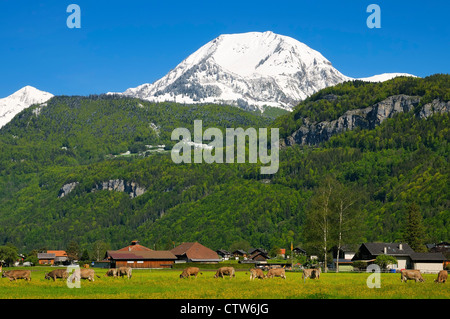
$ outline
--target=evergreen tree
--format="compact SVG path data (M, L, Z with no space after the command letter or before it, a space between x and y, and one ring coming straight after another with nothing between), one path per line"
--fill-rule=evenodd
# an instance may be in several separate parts
M425 252L426 248L424 244L425 237L425 233L424 228L422 224L422 216L420 212L419 208L416 203L412 203L409 207L406 218L406 226L403 235L403 240L416 252Z

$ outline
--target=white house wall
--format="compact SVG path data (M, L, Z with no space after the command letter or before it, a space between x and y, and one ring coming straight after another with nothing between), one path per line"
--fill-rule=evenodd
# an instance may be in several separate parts
M419 262L415 262L413 265L414 268L412 269L417 269L424 273L437 273L441 270L443 270L443 263L439 262L440 263L433 263Z

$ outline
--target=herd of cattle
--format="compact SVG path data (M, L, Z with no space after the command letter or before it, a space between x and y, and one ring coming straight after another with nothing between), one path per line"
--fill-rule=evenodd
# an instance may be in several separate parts
M94 281L94 277L100 278L93 269L88 269L83 268L76 270L71 276L67 269L57 269L45 274L45 279L56 281L59 277L64 280L71 279L73 280L86 279L90 281ZM286 279L285 268L276 268L270 269L265 275L262 269L256 268L250 269L250 280L278 277ZM2 272L2 278L9 278L11 281L19 279L23 279L27 281L31 280L31 270L10 270ZM110 277L125 277L131 280L132 274L132 268L128 267L112 268L106 272L105 276ZM417 282L424 282L424 278L419 270L401 270L401 281L413 280ZM214 278L223 278L227 277L231 278L235 277L235 269L232 267L221 267L215 273ZM188 278L192 277L196 278L200 271L199 267L188 267L182 271L179 278ZM302 275L304 282L307 278L314 279L320 279L320 269L304 269ZM438 277L434 281L438 283L444 283L447 281L448 273L445 269L438 273Z

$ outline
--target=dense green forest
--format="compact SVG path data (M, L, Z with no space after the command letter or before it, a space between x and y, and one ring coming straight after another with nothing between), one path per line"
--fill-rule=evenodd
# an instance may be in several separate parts
M88 249L96 241L106 242L114 249L122 247L134 238L151 248L164 249L182 241L198 241L212 249L227 248L238 242L246 242L253 247L289 247L291 242L308 248L308 228L305 223L322 182L331 177L340 187L355 194L361 233L351 241L397 241L403 238L404 224L409 205L414 201L421 212L428 242L448 240L450 233L449 145L450 135L450 114L436 114L426 119L419 119L415 113L430 99L450 100L450 75L435 75L427 78L399 78L381 83L348 82L320 91L300 104L293 112L276 119L232 107L212 105L181 105L173 103L152 103L136 99L107 96L72 97L62 96L51 99L46 106L35 105L21 112L15 119L0 130L0 245L10 243L25 251L38 248L63 249L73 240ZM203 119L203 127L280 127L283 135L292 132L303 116L332 120L347 110L368 106L393 94L408 94L423 97L416 112L395 115L373 130L354 130L333 137L328 141L315 147L291 146L280 151L280 169L275 175L260 175L259 164L173 164L168 150L174 142L170 140L171 131L177 127L192 128L194 119ZM145 189L145 193L134 198L123 192L102 190L92 191L99 183L116 179L134 182ZM68 195L58 198L61 187L72 182L78 183ZM166 145L166 151L151 151L155 145ZM342 97L338 99L323 99L331 94Z

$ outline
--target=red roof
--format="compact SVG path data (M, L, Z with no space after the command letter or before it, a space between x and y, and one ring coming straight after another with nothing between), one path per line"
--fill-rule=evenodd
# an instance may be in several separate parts
M130 245L125 247L118 250L116 251L152 251L152 249L146 247L141 245L139 245L137 240L133 240Z
M188 259L193 260L219 260L220 258L216 252L202 245L197 242L190 243L186 242L172 249L171 252L178 257L185 255Z

